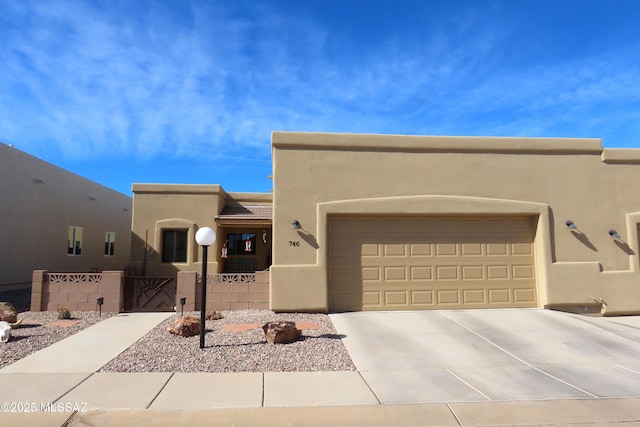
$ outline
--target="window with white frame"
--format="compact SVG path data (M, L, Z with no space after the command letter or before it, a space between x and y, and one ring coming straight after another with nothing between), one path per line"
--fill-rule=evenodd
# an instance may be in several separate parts
M82 248L83 228L76 226L69 226L68 233L68 255L80 256L82 253Z
M106 232L105 235L105 256L114 256L115 254L115 232Z

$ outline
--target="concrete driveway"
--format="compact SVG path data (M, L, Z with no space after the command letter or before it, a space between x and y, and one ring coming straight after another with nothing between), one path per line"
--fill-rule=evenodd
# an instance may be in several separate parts
M330 314L331 318L339 334L345 335L344 342L362 376L379 400L383 404L410 403L508 401L559 399L590 399L608 397L640 397L640 319L590 317L538 309L514 309L510 310L413 311L397 312L363 312Z

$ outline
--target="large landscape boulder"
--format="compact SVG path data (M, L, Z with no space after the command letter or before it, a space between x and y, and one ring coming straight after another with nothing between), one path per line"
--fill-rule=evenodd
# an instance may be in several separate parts
M293 342L299 339L302 335L302 331L296 328L296 323L292 321L279 321L275 322L271 322L265 323L262 327L267 342L271 344L280 344Z
M0 321L4 321L9 323L13 323L17 322L17 312L15 308L11 303L7 302L0 302Z
M167 328L168 332L177 335L187 337L198 335L200 331L200 321L198 318L190 316L184 316L177 319L171 326Z

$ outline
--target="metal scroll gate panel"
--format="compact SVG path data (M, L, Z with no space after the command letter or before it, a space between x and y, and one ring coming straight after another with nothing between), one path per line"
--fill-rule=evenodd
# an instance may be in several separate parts
M335 217L329 219L328 269L329 277L329 310L334 311L444 309L537 307L534 250L534 217L492 217Z
M175 277L129 277L125 279L125 311L153 311L158 312L175 310L176 292L177 283Z

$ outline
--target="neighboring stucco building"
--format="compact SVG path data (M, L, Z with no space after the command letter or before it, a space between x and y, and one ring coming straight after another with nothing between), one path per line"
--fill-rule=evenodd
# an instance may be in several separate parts
M0 290L3 285L31 283L33 271L41 269L57 272L83 272L101 270L123 270L129 261L132 198L29 155L11 146L0 143L0 266Z
M603 299L609 312L640 312L640 280L638 238L640 219L640 193L634 186L640 179L640 149L603 149L599 139L442 137L274 132L272 136L274 180L273 219L273 264L271 268L270 308L277 311L312 310L316 311L529 307L589 304ZM294 221L302 228L292 229Z

